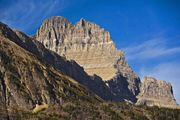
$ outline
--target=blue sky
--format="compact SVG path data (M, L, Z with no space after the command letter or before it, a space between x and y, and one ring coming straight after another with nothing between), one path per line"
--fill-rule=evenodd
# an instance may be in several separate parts
M30 35L34 34L45 18L52 16L63 16L69 20L73 23L76 23L80 18L84 18L88 20L96 23L110 32L113 40L116 44L117 48L125 51L126 57L129 64L133 69L141 78L145 75L153 76L158 79L165 80L172 83L175 96L179 104L180 102L180 1L176 0L0 0L0 21L5 23L16 29L18 29Z

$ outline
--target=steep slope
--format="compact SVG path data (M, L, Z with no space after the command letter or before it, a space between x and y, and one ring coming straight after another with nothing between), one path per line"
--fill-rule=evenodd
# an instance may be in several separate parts
M138 96L138 100L136 104L139 105L157 106L164 107L169 107L174 108L178 107L174 97L173 94L173 92L171 84L164 81L158 80L154 79L156 78L148 77L144 77L144 79L141 86L140 93Z
M81 84L87 87L87 88L95 93L102 98L106 100L113 100L114 98L114 96L109 89L102 80L95 76L92 77L92 78L86 73L82 67L81 67L74 61L73 60L69 61L55 53L45 48L41 43L34 39L29 37L23 33L19 31L15 30L15 32L11 30L8 26L2 23L0 25L0 30L2 34L6 36L12 41L26 50L32 53L38 57L39 59L43 59L46 63L53 65L53 66L61 71L67 75L71 77L77 81Z
M44 109L49 107L61 105L62 103L73 102L77 102L75 101L89 103L93 102L94 103L102 101L101 99L91 92L90 92L74 80L51 66L47 64L41 59L38 58L32 54L11 41L8 37L16 38L16 35L11 34L12 36L5 34L1 31L0 34L0 82L1 80L0 87L0 99L2 107L0 112L1 116L4 115L8 117L14 114L17 115L16 110L18 111L22 110L23 111L32 112L30 111L36 112L42 109ZM8 31L4 32L7 33Z
M123 52L117 50L111 38L109 33L99 26L94 23L89 22L83 19L80 20L77 24L73 25L66 19L62 17L51 17L44 21L44 22L38 30L36 35L36 39L42 43L43 43L45 47L57 53L62 56L64 56L68 59L74 60L83 67L86 72L90 75L96 75L102 78L113 93L116 96L114 100L120 101L127 100L134 102L136 101L136 96L139 92L139 88L140 80L136 74L132 70L128 65L125 59ZM123 85L123 89L122 87L121 83Z

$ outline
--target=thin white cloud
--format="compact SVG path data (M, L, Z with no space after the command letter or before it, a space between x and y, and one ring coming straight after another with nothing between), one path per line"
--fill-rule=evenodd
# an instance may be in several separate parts
M129 46L128 47L123 49L125 52L128 60L141 59L141 60L143 59L147 59L156 58L169 55L180 53L180 47L175 47L169 48L167 45L167 43L165 39L161 38L157 39L149 40L148 41L141 43Z
M146 75L155 77L157 79L161 80L165 80L171 83L173 87L175 97L178 103L180 104L180 63L178 62L168 62L160 64L155 67L151 68L144 67L140 70L139 74L141 77L141 78Z
M58 12L66 7L64 0L27 0L19 0L17 1L12 3L8 5L6 9L0 9L0 21L4 22L12 27L16 27L21 29L22 30L27 30L29 29L34 25L38 23L43 20L51 14Z

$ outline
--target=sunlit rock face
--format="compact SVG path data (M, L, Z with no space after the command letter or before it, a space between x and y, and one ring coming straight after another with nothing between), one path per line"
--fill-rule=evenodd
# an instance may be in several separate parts
M105 81L107 85L117 97L119 99L117 100L127 98L128 100L135 101L135 97L139 92L139 85L140 81L137 75L134 73L125 60L125 57L122 51L117 50L110 36L110 33L94 23L82 19L74 25L70 23L66 18L56 16L58 17L51 17L44 21L44 22L38 30L36 35L36 39L42 43L43 43L45 47L57 53L62 56L66 57L68 59L72 59L82 66L86 72L90 75L96 74L101 77L103 81ZM122 93L126 91L127 90L132 94L130 98L126 96L122 96L121 92ZM127 82L127 85L123 87L127 89L123 89L116 83L122 82Z
M115 76L116 71L118 70L114 68L114 62L118 60L122 53L122 52L117 50L114 45L110 37L110 33L101 28L97 25L93 23L88 22L83 19L80 20L76 25L72 25L69 21L62 17L53 17L48 19L47 19L40 28L38 32L37 33L37 39L41 42L49 49L56 52L62 56L66 56L67 59L72 59L79 63L85 70L85 71L91 75L96 74L100 76L104 80L108 80Z
M177 104L173 95L173 92L171 84L161 80L156 80L155 78L151 77L144 77L144 79L141 86L140 90L140 94L138 96L138 100L136 104L139 105L157 106L164 107L173 107L177 106Z

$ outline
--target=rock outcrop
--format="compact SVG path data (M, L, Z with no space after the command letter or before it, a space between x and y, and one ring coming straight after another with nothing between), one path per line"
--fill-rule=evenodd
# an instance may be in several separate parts
M137 96L138 98L138 100L136 104L139 105L155 106L164 107L169 107L176 108L177 106L177 104L173 95L173 92L171 84L161 80L156 80L155 78L151 77L144 77L144 79L141 85L140 92L141 93Z
M136 100L136 96L139 92L139 88L140 80L136 74L132 70L128 65L125 59L124 53L116 48L110 36L110 33L94 23L82 19L74 25L69 22L69 21L62 17L51 17L46 20L38 30L36 35L36 39L42 43L43 43L45 47L59 54L60 55L66 57L69 61L70 59L74 60L83 67L86 72L90 75L96 75L102 78L113 93L116 97L116 100L120 101L126 99L135 102ZM125 83L122 89L121 83ZM125 95L121 93L127 93Z

